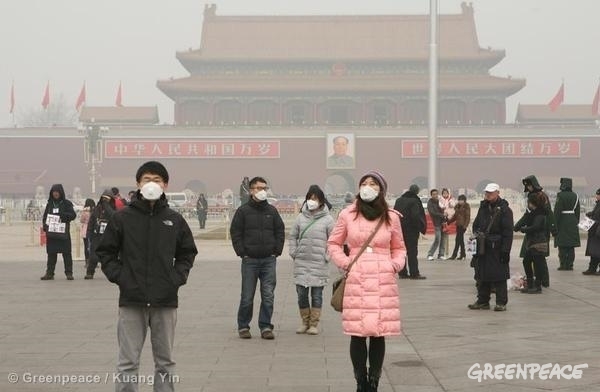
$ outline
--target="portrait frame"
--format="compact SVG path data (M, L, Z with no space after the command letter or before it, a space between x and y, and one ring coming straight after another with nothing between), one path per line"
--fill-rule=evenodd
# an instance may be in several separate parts
M352 133L327 133L326 148L326 169L353 169L356 167L355 156L355 135ZM346 142L344 147L341 145L344 138ZM338 153L343 152L343 155L336 155L336 151Z

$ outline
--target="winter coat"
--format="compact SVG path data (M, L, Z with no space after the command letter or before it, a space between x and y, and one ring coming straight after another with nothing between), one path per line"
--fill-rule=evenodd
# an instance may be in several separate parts
M429 198L427 205L427 210L432 220L434 227L441 227L445 220L445 217L443 209L440 206L439 200L434 200L433 198Z
M466 202L461 204L457 203L454 208L455 212L451 219L447 222L449 223L456 222L456 226L466 229L468 228L470 222L471 206Z
M101 199L92 212L88 225L87 237L90 241L90 261L100 262L96 254L96 250L99 244L108 223L110 219L115 212L114 199L111 199L111 202Z
M509 271L509 264L501 262L501 255L504 253L510 253L513 239L513 213L506 200L499 198L492 204L486 200L482 201L472 227L473 233L485 233L495 212L498 211L497 215L486 235L485 244L485 255L476 256L477 270L476 268L477 279L483 281L502 281L510 278Z
M391 208L388 213L391 223L382 225L370 243L371 251L365 250L350 270L347 277L343 301L342 323L344 334L356 336L376 336L399 335L401 331L399 292L397 282L397 274L405 265L406 250L400 226L399 214ZM349 265L378 223L379 219L368 220L362 215L357 215L357 205L355 203L340 212L335 226L328 240L328 252L332 261L340 268L347 270ZM346 241L350 246L350 257L344 254L342 247Z
M588 231L588 236L585 255L596 258L600 258L600 201L596 201L595 207L592 211L587 213L586 216L595 221Z
M61 184L54 184L51 188L48 201L42 219L43 229L46 233L47 240L46 245L46 250L48 254L57 254L55 253L69 254L72 252L71 247L70 224L76 217L72 202L66 199L64 189ZM60 222L66 224L65 233L58 234L50 232L48 224L46 223L48 214L56 215L60 215ZM61 194L58 199L54 199L52 195L53 191L57 191Z
M571 189L571 179L561 179L561 188L565 189L558 193L554 208L554 215L558 233L554 240L555 247L580 247L580 237L578 225L580 218L580 205L578 196Z
M418 239L419 233L424 234L426 233L426 219L425 212L420 199L416 193L409 191L407 191L403 194L395 202L394 209L400 213L402 217L401 220L401 225L404 236L412 236Z
M305 204L302 209L290 231L289 240L289 255L293 258L294 267L293 271L294 277L294 284L306 287L321 287L327 285L329 278L329 266L327 254L327 240L333 229L335 223L326 205L312 213Z
M282 254L285 241L285 227L282 219L276 208L265 201L257 201L252 198L237 209L232 220L230 228L231 241L235 252L239 257L265 258L273 255L278 256Z
M548 233L553 235L557 235L557 229L554 214L552 213L552 209L549 198L538 181L535 175L526 176L522 181L525 187L523 192L528 192L527 197L528 199L532 195L538 199L536 205L543 205L546 213L546 225ZM525 257L526 251L525 247L525 243L523 241L520 252L520 257ZM524 184L532 184L533 190L529 191L527 185ZM549 256L549 251L548 253L544 256Z
M152 208L149 202L142 197L138 190L137 199L128 206L114 213L108 223L96 252L102 266L102 270L110 282L116 283L120 289L119 306L164 307L178 307L178 287L185 285L197 251L192 233L185 219L177 212L169 208L164 193Z
M514 225L514 231L519 231L525 234L524 240L526 252L527 255L544 256L548 253L549 236L546 227L546 214L542 208L537 208L534 210L526 211L520 220ZM544 244L544 251L539 251L531 246L535 244Z

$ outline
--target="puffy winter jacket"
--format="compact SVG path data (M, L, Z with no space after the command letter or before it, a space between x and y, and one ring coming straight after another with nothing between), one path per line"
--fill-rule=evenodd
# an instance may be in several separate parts
M154 208L138 194L137 199L127 206L113 214L95 252L102 265L102 269L109 281L118 284L120 291L119 306L178 307L178 288L186 283L197 251L191 231L185 219L177 212L169 208L164 196L154 204Z
M400 306L397 274L405 265L406 250L400 226L399 214L391 208L388 212L391 222L389 226L384 222L370 243L371 251L365 250L350 270L347 277L343 303L342 321L344 333L355 336L383 336L400 334ZM333 262L345 271L378 223L378 219L370 221L361 215L356 216L357 207L355 203L341 212L328 242L328 252ZM351 249L350 256L344 254L342 247L346 241Z
M334 218L330 215L328 207L324 204L323 208L313 213L304 205L302 211L298 216L294 224L291 228L289 238L289 253L293 260L294 264L294 284L306 287L317 287L324 286L328 283L329 275L329 265L327 255L327 240L334 226Z
M231 222L230 233L233 247L236 254L240 257L264 258L272 255L277 256L281 255L285 241L285 227L283 221L276 208L265 201L258 202L251 198L248 202L237 209Z

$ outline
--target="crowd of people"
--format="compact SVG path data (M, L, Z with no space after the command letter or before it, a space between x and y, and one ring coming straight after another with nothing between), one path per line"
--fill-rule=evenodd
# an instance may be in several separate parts
M346 196L346 206L335 219L331 212L332 206L319 185L310 185L287 237L289 255L292 260L300 323L295 333L318 336L325 288L330 282L330 262L346 276L341 314L343 332L350 336L349 351L358 391L377 391L385 356L385 337L401 334L400 301L397 279L427 279L419 271L418 240L427 231L427 221L417 185L413 184L390 207L385 199L389 185L381 172L369 171L359 179L357 191ZM86 279L93 279L98 263L109 281L119 286L118 340L119 344L117 390L129 390L137 372L145 335L150 327L156 375L164 390L173 390L174 361L172 356L179 288L186 282L197 251L191 231L183 216L169 207L165 194L169 180L168 170L159 162L151 161L140 166L135 176L138 189L125 201L116 188L104 190L97 202L87 198L80 220L86 252ZM448 188L431 189L427 209L434 227L434 237L426 260L463 260L467 258L465 235L471 226L476 245L471 259L476 285L476 300L467 306L474 310L491 309L491 296L495 294L494 311L507 311L513 231L525 234L520 254L527 281L521 293L539 294L550 285L550 276L546 259L554 242L560 261L559 271L572 271L575 257L574 248L579 246L580 203L570 178L562 178L554 208L534 175L522 179L528 207L518 221L514 223L513 212L497 183L488 183L484 190L484 197L471 224L471 208L464 193L455 199ZM286 242L285 225L277 209L267 202L269 187L266 178L246 176L240 188L241 205L236 210L229 228L233 250L240 259L241 288L237 319L237 332L240 339L252 339L251 326L255 293L260 290L258 327L261 339L272 340L276 337L272 319L277 278L276 265ZM62 185L54 184L42 219L47 238L47 265L42 280L53 280L58 252L63 255L65 274L68 280L74 280L69 225L76 217L73 205L66 197ZM586 216L596 222L589 228L586 255L591 258L585 275L600 275L600 188L596 193L596 206ZM449 224L457 225L453 252L447 258ZM199 211L207 209L206 199L201 194L196 205ZM198 213L200 229L205 227L206 215Z

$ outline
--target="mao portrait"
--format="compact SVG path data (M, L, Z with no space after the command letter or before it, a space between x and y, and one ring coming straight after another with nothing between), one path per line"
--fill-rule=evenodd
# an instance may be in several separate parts
M327 169L351 169L355 168L354 149L354 134L330 134L327 138Z

